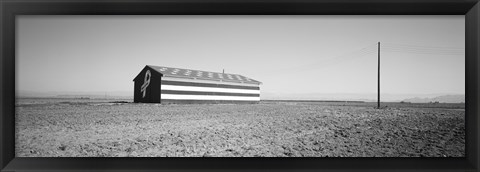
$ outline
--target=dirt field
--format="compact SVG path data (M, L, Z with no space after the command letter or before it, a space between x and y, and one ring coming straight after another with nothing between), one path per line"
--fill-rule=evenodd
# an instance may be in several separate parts
M170 105L119 103L110 103L106 100L40 99L18 99L16 109L16 156L21 157L123 157L127 156L154 157L215 156L227 157L232 156L241 156L282 157L286 156L331 157L460 157L465 156L465 134L464 117L465 113L463 104L387 104L385 109L374 109L375 103L276 102L269 101L258 104L236 105L229 104L217 105Z

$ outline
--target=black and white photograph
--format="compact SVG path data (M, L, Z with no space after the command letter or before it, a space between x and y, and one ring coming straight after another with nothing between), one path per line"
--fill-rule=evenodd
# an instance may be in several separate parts
M15 157L465 157L465 15L306 15L298 16L280 15L274 16L262 15L77 15L18 15L16 19L15 54Z

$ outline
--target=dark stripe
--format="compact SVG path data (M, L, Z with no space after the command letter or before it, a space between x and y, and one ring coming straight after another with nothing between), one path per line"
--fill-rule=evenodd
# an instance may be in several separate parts
M261 89L259 87L249 86L241 86L229 85L221 84L203 83L184 82L176 81L166 81L162 80L161 83L163 85L169 85L188 86L194 86L203 87L222 88L227 88L240 89L257 90Z
M182 100L166 99L162 99L161 102L161 104L256 104L260 102L258 101L247 101L229 100Z
M167 90L161 90L161 94L171 94L188 95L211 95L228 96L234 96L251 97L260 97L260 94L239 93L233 93L215 92L208 92L190 91L185 91Z

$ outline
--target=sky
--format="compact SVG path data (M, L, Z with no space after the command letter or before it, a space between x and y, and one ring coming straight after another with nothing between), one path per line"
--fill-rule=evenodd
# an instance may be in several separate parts
M427 95L465 94L465 59L464 55L465 39L464 16L321 16L144 16L33 16L23 15L17 17L16 76L16 90L21 94L26 92L69 94L96 94L100 93L133 95L133 78L147 65L153 65L219 72L239 74L261 81L261 99L307 99L341 97L345 99L367 99L376 97L377 87L377 72L378 42L380 42L381 74L381 89L382 97L396 99L407 97L419 97Z

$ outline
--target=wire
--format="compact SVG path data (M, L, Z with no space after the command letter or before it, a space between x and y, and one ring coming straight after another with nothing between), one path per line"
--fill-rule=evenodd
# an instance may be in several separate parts
M313 63L301 65L293 67L289 67L288 69L281 69L277 70L267 71L268 73L273 72L271 73L280 71L289 70L303 71L308 70L315 68L316 69L328 66L332 66L341 63L352 60L353 59L359 59L373 53L378 51L377 48L377 43L373 44L370 44L363 47L363 48L348 52L344 54L327 58L321 58L321 60Z
M322 60L311 64L301 65L293 68L298 70L299 71L309 70L313 68L317 68L316 69L328 66L332 66L341 63L354 59L360 59L360 58L378 51L376 46L377 44L378 43L372 44L365 46L365 47L358 50L351 51L347 53L342 55L329 58Z
M463 55L464 53L464 52L446 51L431 51L413 50L398 49L390 48L382 48L382 51L391 52L407 53L422 54L445 55Z
M387 45L386 45L381 47L386 48L384 47L388 48L403 49L410 50L414 50L431 51L454 51L461 52L465 50L460 49L432 49L426 48L410 47L402 47Z
M461 47L453 47L437 46L433 46L417 45L402 44L396 43L391 43L387 42L387 43L382 42L382 44L397 46L410 47L416 47L429 48L436 49L434 48L441 49L457 49L462 50L465 48Z
M412 47L403 46L391 45L387 44L383 44L383 47L389 47L398 48L409 49L426 50L430 50L439 51L437 50L443 51L441 50L446 51L462 51L465 49L451 48L436 48L420 47L416 47L410 46Z
M437 53L421 52L414 52L408 51L390 50L386 50L386 52L398 53L402 53L417 54L421 54L436 55L463 55L465 54L459 53Z
M465 51L464 48L458 47L445 47L435 46L415 45L402 44L394 43L383 43L381 47L382 51L398 53L403 53L420 54L441 55L464 55Z

